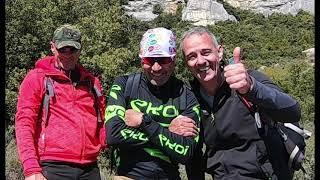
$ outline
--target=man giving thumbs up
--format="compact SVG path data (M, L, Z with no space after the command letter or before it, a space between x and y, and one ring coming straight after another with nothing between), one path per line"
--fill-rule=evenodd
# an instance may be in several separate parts
M251 90L253 86L252 81L248 73L246 68L240 59L240 47L236 47L234 50L233 55L234 56L233 59L234 62L231 63L224 68L224 76L226 81L229 85L230 88L237 91L241 94L245 94Z
M300 116L300 107L296 100L286 94L278 87L265 75L260 72L252 70L247 70L240 57L240 47L235 48L233 54L234 63L223 63L223 46L217 43L215 36L204 27L195 27L184 33L181 42L181 47L187 67L192 72L194 79L191 83L192 89L200 103L203 117L201 121L201 136L206 146L203 158L195 157L187 168L187 172L189 179L204 179L203 174L204 171L211 175L215 180L224 179L248 180L253 179L278 179L283 176L274 170L270 162L264 142L259 135L256 126L256 122L254 117L246 106L238 96L242 96L254 104L259 105L259 112L267 115L275 121L288 122L295 122L299 120ZM172 122L170 127L174 127L175 122Z

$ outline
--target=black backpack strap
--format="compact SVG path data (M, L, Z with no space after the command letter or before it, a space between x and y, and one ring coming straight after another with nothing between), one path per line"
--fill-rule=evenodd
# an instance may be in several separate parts
M128 77L125 88L124 95L126 99L127 104L128 103L130 99L137 98L137 94L139 87L140 81L142 74L143 73L134 73L129 75L128 76Z
M51 78L49 77L45 77L44 80L45 90L45 94L43 99L42 106L44 109L45 121L44 123L46 127L48 123L49 113L49 109L50 101L51 97L54 97L55 96L54 91L53 82Z
M307 138L311 137L312 134L313 133L307 130L302 128L301 130L301 128L297 126L292 123L284 123L284 126L296 132L302 136L305 138L303 139L309 139Z
M179 99L180 103L179 101L179 106L180 110L185 110L187 106L187 92L186 94L187 88L188 88L186 84L184 82L182 89L182 93Z
M128 103L131 101L129 100L137 97L137 92L139 88L140 81L142 74L143 73L132 73L134 74L129 74L126 83L124 93L125 98L126 102L126 106L128 106ZM118 152L119 154L119 149L116 147L111 146L109 149L110 149L110 173L111 175L114 169L114 165L117 166L119 165L119 157Z

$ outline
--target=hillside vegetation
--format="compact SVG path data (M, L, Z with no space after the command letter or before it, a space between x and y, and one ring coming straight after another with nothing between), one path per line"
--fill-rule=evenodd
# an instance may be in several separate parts
M140 70L140 63L138 55L139 42L142 35L147 29L160 26L172 29L179 39L184 31L191 27L191 23L181 20L181 6L175 14L164 14L158 6L154 11L160 14L156 19L150 22L142 22L125 15L120 3L127 3L127 1L107 0L75 0L71 1L57 0L48 1L32 0L11 0L6 2L6 32L5 36L6 58L6 83L5 87L6 113L5 119L6 125L6 179L13 180L23 179L22 171L16 150L14 123L18 90L21 82L28 71L33 68L36 60L50 53L50 41L56 28L65 23L77 25L83 34L83 49L80 58L82 64L93 72L102 80L105 93L107 93L111 84L116 76ZM302 123L306 129L314 132L314 67L307 63L302 51L314 47L314 17L304 12L300 12L297 16L276 14L267 18L258 14L233 8L226 5L228 11L237 17L238 23L229 21L216 23L216 25L208 27L224 42L227 53L226 57L231 57L234 46L239 46L243 49L245 61L248 67L255 69L265 65L264 72L269 76L288 93L298 100L302 108ZM306 159L305 166L308 173L309 179L314 179L314 136L307 141ZM191 79L191 75L185 67L179 50L177 61L176 75L185 80ZM108 152L102 152L99 161L104 176L108 178L110 168L109 163ZM304 175L300 172L295 174L295 179L302 179ZM186 178L185 173L181 177Z

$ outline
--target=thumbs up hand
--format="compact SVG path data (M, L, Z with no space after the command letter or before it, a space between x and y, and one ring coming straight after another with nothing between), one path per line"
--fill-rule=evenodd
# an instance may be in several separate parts
M231 63L224 68L224 75L226 79L226 81L229 85L230 88L236 90L241 94L244 94L250 91L252 85L252 81L248 73L246 68L240 59L240 47L236 47L233 52L233 58L234 62L233 64Z

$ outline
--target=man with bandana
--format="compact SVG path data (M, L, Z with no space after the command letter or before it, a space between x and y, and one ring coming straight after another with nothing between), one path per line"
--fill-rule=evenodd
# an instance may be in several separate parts
M107 141L108 145L113 146L117 149L117 178L128 179L166 179L175 180L180 179L178 163L187 163L194 153L197 145L198 139L197 133L199 126L199 105L193 93L184 85L182 81L177 79L173 73L175 67L176 45L176 37L170 30L163 28L154 28L149 30L144 34L140 43L140 50L139 55L143 72L117 77L112 86L108 98L108 104L106 112L106 125ZM189 134L179 135L168 130L170 123L174 119L179 119L192 125L184 128L188 129ZM127 80L132 77L137 80ZM129 87L131 93L126 93Z

